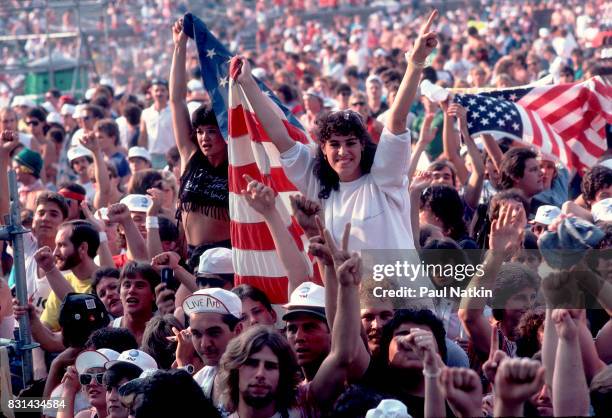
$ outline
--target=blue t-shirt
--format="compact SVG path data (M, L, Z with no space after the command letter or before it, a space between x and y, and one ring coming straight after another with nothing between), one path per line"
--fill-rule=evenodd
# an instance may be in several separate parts
M118 152L110 156L110 161L115 165L119 177L122 178L131 174L128 161L126 157L122 153Z

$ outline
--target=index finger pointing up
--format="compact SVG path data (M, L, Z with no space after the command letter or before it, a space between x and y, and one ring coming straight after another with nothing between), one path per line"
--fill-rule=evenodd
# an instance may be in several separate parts
M435 8L431 13L426 23L421 29L421 34L425 34L429 32L434 20L438 16L438 12Z

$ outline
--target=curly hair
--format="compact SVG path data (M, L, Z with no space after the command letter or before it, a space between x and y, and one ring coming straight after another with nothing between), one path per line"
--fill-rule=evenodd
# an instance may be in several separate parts
M360 141L364 148L361 157L360 163L361 173L366 174L370 172L373 163L377 145L373 142L361 117L357 112L347 110L325 113L318 117L316 123L315 136L322 145L334 135L346 136L353 135ZM321 148L319 147L313 171L322 186L318 196L321 199L328 199L333 189L338 191L340 179L338 175L332 168L327 161Z
M425 189L420 198L420 209L428 208L437 217L441 220L444 226L444 232L451 238L455 240L461 240L467 233L467 228L463 218L464 206L456 189L446 185L435 185Z
M538 338L538 332L543 327L545 316L545 312L541 309L535 309L527 312L522 316L516 329L517 333L517 337L516 341L517 347L517 356L522 357L531 357L541 349L541 344Z
M590 203L594 201L597 193L601 190L606 188L612 185L612 170L606 167L599 165L597 165L586 173L582 181L581 188L583 194L586 201Z
M219 377L222 390L221 398L226 409L233 412L237 409L239 401L239 368L245 364L249 357L261 351L264 347L268 347L277 356L279 365L279 379L277 389L275 394L276 406L279 411L285 412L296 403L297 389L300 380L299 367L294 353L286 339L273 328L257 324L230 341L220 361Z

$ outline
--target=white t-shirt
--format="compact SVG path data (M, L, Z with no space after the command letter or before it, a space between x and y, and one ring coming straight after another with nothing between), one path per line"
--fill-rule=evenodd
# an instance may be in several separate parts
M339 190L332 191L329 198L318 200L318 194L321 188L319 181L312 172L315 161L315 149L306 145L298 143L281 155L281 163L287 176L300 191L310 199L320 201L324 214L325 224L337 242L341 242L341 237L346 223L351 222L352 226L349 246L351 251L360 251L364 249L415 249L410 220L410 201L408 191L408 178L407 174L411 150L410 131L398 136L392 134L385 128L382 133L370 173L352 182L340 182Z
M208 399L212 399L213 384L217 373L218 373L218 367L212 366L206 366L193 375L193 378L198 384L202 389L205 395Z
M83 410L90 408L90 404L85 394L81 390L76 393L74 404L74 415ZM50 398L62 398L63 394L63 384L59 384L52 392ZM56 417L58 412L56 408L45 408L43 412L46 416L52 417Z
M170 108L171 107L167 106L159 112L152 106L142 111L141 118L144 122L146 127L148 140L148 149L151 154L165 154L168 149L172 148L175 144L174 133L172 125L172 120Z
M19 137L19 142L25 146L27 148L31 148L31 146L32 136L28 134L21 132L18 133Z
M128 133L128 124L126 119L123 115L115 120L119 130L120 143L124 148L128 149L129 147L128 140L129 142Z

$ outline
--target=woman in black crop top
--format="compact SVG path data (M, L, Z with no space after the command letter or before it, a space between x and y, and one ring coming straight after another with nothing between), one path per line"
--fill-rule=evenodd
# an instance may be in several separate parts
M187 37L183 31L182 19L175 23L172 30L175 47L170 75L170 105L176 141L180 156L181 168L181 182L179 194L179 211L178 216L183 225L189 249L189 263L191 267L197 266L200 254L208 248L217 247L230 247L230 235L227 146L219 129L214 112L208 107L203 106L194 111L191 122L186 102L186 73L185 66Z

